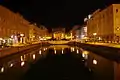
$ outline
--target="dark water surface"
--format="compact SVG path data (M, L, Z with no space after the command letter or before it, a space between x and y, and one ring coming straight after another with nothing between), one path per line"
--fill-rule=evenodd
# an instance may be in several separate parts
M71 47L66 45L55 45L51 46L45 47L40 47L35 50L27 51L21 53L17 53L15 54L0 60L0 80L120 80L119 76L120 74L120 64L113 61L111 61L93 53L82 49L82 48L75 47Z

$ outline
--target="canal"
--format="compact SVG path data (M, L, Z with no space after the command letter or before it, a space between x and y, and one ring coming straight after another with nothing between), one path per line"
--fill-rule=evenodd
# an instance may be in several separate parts
M82 48L76 47L71 47L67 45L50 45L52 46L40 47L39 47L34 50L30 50L19 53L17 53L14 55L9 56L2 59L0 59L0 80L40 80L62 80L120 80L119 76L120 72L120 64L114 61L107 59L89 51L83 50Z

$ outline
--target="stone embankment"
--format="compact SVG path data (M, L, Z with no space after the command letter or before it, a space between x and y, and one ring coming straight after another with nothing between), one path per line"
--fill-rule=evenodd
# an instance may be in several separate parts
M30 50L30 49L34 49L41 46L46 46L50 44L48 43L36 43L38 44L33 44L22 46L17 46L13 47L13 46L10 47L0 48L0 58L6 57L6 56L19 53L23 51Z

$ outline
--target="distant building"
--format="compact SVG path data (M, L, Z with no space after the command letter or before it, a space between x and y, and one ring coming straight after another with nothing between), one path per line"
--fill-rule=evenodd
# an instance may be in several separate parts
M80 30L80 39L84 39L82 38L87 37L87 26L85 25L83 25Z
M80 26L78 25L74 26L72 30L71 31L73 38L74 39L84 39L82 38L87 37L87 28L86 24Z
M95 37L98 39L101 39L105 41L110 41L119 42L120 40L120 4L113 4L109 6L102 10L99 9L94 12L88 20L87 23L87 33L88 37L92 38Z
M65 28L54 28L53 30L52 28L53 38L58 40L66 38L65 37Z
M72 39L75 39L80 37L80 26L79 25L75 25L75 27L74 25L70 32L72 33Z

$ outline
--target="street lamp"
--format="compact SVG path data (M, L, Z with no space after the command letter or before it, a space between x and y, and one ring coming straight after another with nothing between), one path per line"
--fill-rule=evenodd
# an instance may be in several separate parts
M98 33L93 33L94 39L94 44L95 42L95 37L97 34Z
M98 33L93 33L94 36L98 35L96 34Z

